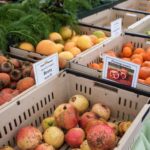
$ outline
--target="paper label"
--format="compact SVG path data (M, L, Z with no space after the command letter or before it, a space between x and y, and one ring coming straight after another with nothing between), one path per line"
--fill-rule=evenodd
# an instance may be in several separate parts
M140 65L123 60L122 60L118 58L113 57L106 55L104 55L104 60L103 60L104 62L102 74L102 78L105 79L109 80L122 84L129 86L136 87L137 85L138 77L140 66Z
M120 18L112 22L111 23L111 35L112 37L121 35L122 31L122 19Z
M59 73L59 67L58 58L58 54L56 54L58 53L54 54L45 58L40 61L37 61L39 62L33 64L33 66L35 77L36 85L39 85L46 81L46 80Z

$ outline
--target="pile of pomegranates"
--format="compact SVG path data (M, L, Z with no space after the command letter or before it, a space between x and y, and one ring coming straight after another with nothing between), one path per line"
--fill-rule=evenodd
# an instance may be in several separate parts
M100 103L95 103L90 109L89 102L85 96L81 95L74 95L69 99L68 103L64 103L59 105L55 110L52 116L48 117L43 120L41 125L43 130L42 131L32 126L27 126L19 129L16 137L16 144L19 149L28 150L30 149L35 150L52 150L59 149L65 143L69 145L72 149L85 150L110 150L114 148L121 137L127 130L131 124L131 121L113 122L110 121L111 112L110 108ZM0 150L13 150L12 148L8 149L8 147L4 147L4 148Z
M34 76L32 67L32 63L31 63L27 61L23 61L13 58L9 58L2 55L0 55L0 105L1 105L9 101L14 97L18 95L20 93L24 91L34 85Z

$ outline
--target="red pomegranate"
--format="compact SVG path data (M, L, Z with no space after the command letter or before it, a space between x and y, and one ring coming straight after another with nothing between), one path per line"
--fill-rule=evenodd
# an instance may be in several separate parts
M80 147L80 146L84 140L85 136L85 134L83 130L84 129L78 128L73 128L71 129L66 133L65 138L66 143L72 147L72 148L76 148Z
M97 119L97 117L95 113L91 112L86 112L80 117L79 122L80 127L84 129L89 121L94 120L92 119Z
M40 131L36 128L31 126L27 126L27 127L22 128L18 131L16 139L17 141L17 145L19 149L25 150L32 149L36 148L41 141L42 139L42 135Z
M70 104L65 103L60 105L55 109L54 114L54 116L56 120L56 124L60 127L64 129L68 129L66 130L73 128L77 125L78 121L78 114L75 108Z
M114 148L116 144L116 136L112 128L110 127L106 124L99 124L94 126L93 126L88 130L87 135L87 140L89 145L91 149L92 150L109 150Z

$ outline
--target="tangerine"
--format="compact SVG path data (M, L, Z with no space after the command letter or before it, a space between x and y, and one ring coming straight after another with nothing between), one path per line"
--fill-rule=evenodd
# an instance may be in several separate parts
M123 57L130 58L132 55L132 49L129 47L124 47L122 53L123 53Z
M101 69L99 64L95 63L91 63L93 64L89 64L88 67L93 69L100 70Z
M142 63L143 61L143 56L140 54L133 54L131 58L131 60L135 59L136 58L140 59Z
M142 65L142 67L150 67L150 61L144 61Z
M145 50L142 48L137 48L134 50L134 54L138 54L145 53Z
M135 59L132 59L131 63L132 62L136 64L141 65L142 63L141 59L137 58L133 58Z
M132 43L130 42L126 43L123 45L123 49L125 47L129 47L133 50L134 47Z
M149 77L150 77L150 68L148 67L141 67L139 73L139 77L140 79L144 79L144 80Z
M116 53L114 51L110 50L106 52L105 53L105 54L113 57L116 57Z
M99 63L100 68L102 71L103 67L103 63Z
M138 82L144 84L145 84L145 80L141 79L138 79Z
M150 49L149 49L145 52L144 56L143 56L145 61L150 61Z
M146 77L145 84L146 84L150 85L150 77L148 77L147 79Z

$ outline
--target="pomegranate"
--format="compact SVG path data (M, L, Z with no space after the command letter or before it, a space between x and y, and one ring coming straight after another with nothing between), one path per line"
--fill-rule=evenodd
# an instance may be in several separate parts
M109 108L106 106L100 103L96 103L98 104L94 104L92 108L92 112L93 112L100 117L106 120L108 120L110 117L110 108Z
M130 121L123 121L119 123L119 134L122 135L125 133L130 126L132 122Z
M107 122L108 126L110 126L114 131L117 136L118 134L118 129L119 131L117 123L109 122Z
M54 117L49 117L45 118L42 122L42 127L45 131L48 127L52 126L56 126L56 122Z
M89 129L93 126L101 124L107 124L107 122L102 120L98 120L94 119L94 120L89 121L86 126L85 129L86 134L87 133Z
M52 146L47 144L47 143L43 143L39 145L34 149L37 150L54 150L56 149Z
M109 150L114 148L116 144L116 136L112 128L110 127L106 124L99 124L94 126L93 126L88 130L87 135L87 139L89 146L91 149L92 150Z
M79 128L73 128L71 129L66 133L65 138L66 143L72 147L72 148L76 148L80 147L80 146L82 143L85 137L85 133L84 133L83 129Z
M111 79L113 79L118 80L120 76L119 72L116 70L110 70L110 75Z
M31 67L27 67L23 69L22 72L22 76L25 77L30 77L32 68Z
M18 148L21 149L25 150L32 149L36 148L39 143L40 143L42 139L42 135L40 131L36 128L31 126L27 126L22 128L18 131L16 139Z
M121 69L120 72L120 78L124 80L127 79L128 73L129 72L125 69Z
M95 113L91 112L86 112L80 117L79 121L79 125L82 126L80 127L84 129L89 121L94 120L92 119L97 119L97 117Z
M10 58L9 61L13 64L15 68L19 68L20 67L20 63L19 60L12 58Z
M5 62L1 63L0 67L0 71L6 73L7 73L11 72L14 67L11 63L7 61L8 62Z
M89 105L89 103L87 99L85 99L87 98L82 95L75 95L71 97L69 101L70 104L74 106L79 113L83 113L84 112L88 109Z
M76 109L70 104L65 103L60 105L55 109L54 114L54 115L56 122L56 124L60 127L66 129L70 129L76 126L78 122L78 115Z
M80 150L91 150L88 144L87 140L84 140L80 146Z
M21 79L22 75L21 71L17 69L15 69L11 71L10 76L11 80L15 81L19 81L17 80Z
M57 127L53 126L52 126L48 128L47 128L44 133L43 136L44 140L47 144L51 145L56 148L57 148L61 147L64 142L64 134L62 130Z

